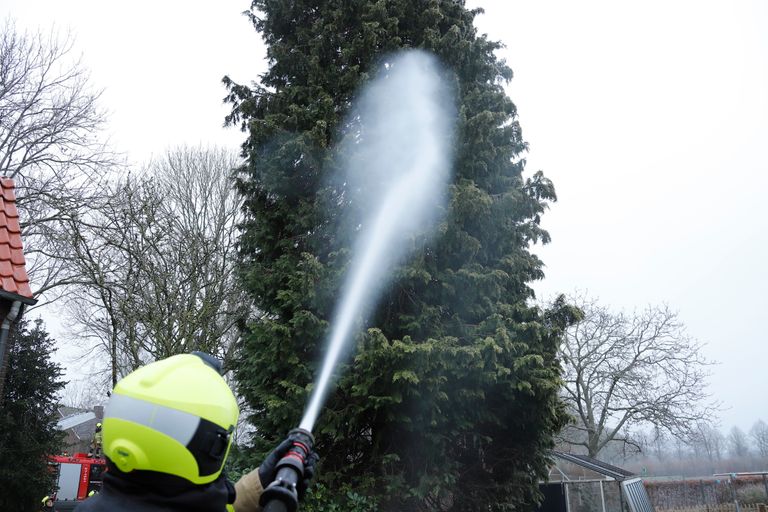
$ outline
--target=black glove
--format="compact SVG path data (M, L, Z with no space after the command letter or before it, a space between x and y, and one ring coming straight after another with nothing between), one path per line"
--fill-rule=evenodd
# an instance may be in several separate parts
M276 467L278 463L293 445L293 440L289 437L280 443L264 460L258 469L259 478L263 487L265 488L276 478ZM303 478L298 482L297 491L301 500L315 473L316 467L319 457L316 452L312 451L306 458L304 462L304 471Z
M292 440L289 437L280 443L263 461L259 467L258 472L262 487L266 488L276 477L276 465L292 446Z

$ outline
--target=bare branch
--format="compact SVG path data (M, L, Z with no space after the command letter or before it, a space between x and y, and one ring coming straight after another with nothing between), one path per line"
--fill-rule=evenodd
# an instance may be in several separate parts
M143 174L108 186L106 199L85 218L72 218L69 228L75 258L71 262L79 279L68 299L68 310L74 324L97 339L112 362L113 378L150 361L193 350L208 352L228 361L238 336L237 324L251 314L249 303L237 280L235 262L240 201L230 181L231 172L239 161L234 155L217 148L181 148L170 152L161 160L150 164Z
M67 238L64 232L68 220L82 215L98 197L105 174L120 162L100 137L105 121L105 114L98 106L100 92L91 88L89 74L73 55L74 39L70 36L53 32L49 35L18 33L12 20L6 20L0 36L0 174L14 179L22 230L29 262L29 273L36 296L46 293L49 300L55 297L51 291L68 283L71 278L65 256L69 249L63 242Z
M676 313L665 306L650 306L634 314L613 313L593 299L576 296L568 300L583 311L583 318L566 330L561 353L564 369L564 399L576 416L578 428L571 428L565 435L569 442L586 446L590 455L595 456L609 443L618 442L638 448L638 443L627 434L636 427L649 424L680 438L691 439L699 426L710 422L718 405L712 403L706 390L709 362L701 355L701 344L688 336Z

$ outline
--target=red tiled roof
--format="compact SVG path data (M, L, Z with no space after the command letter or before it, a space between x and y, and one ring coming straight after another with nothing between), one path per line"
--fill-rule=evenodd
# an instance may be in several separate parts
M23 296L31 299L33 297L26 269L18 214L14 189L14 181L9 178L0 178L0 287L3 291Z

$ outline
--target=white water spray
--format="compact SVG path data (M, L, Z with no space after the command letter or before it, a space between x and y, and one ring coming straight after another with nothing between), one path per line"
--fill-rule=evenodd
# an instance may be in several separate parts
M311 432L332 382L333 372L360 322L379 296L393 265L407 256L413 237L428 235L443 210L452 163L453 148L454 99L441 79L436 59L422 51L406 51L388 60L380 74L363 92L346 126L352 126L342 144L342 154L348 155L344 167L346 182L350 189L360 193L370 217L361 223L349 271L335 315L326 354L309 403L299 427Z

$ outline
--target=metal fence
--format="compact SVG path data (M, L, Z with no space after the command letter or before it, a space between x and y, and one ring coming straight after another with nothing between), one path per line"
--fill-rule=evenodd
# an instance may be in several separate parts
M764 476L731 478L727 477L717 477L694 479L660 480L645 479L645 486L651 501L657 511L663 511L728 512L743 512L759 510L759 504L768 504L768 483Z
M705 507L704 506L688 508L658 509L657 512L707 512L705 511L714 512L738 512L735 503L731 503L729 504L723 504ZM762 504L755 504L753 505L739 505L739 512L768 512L768 505Z

